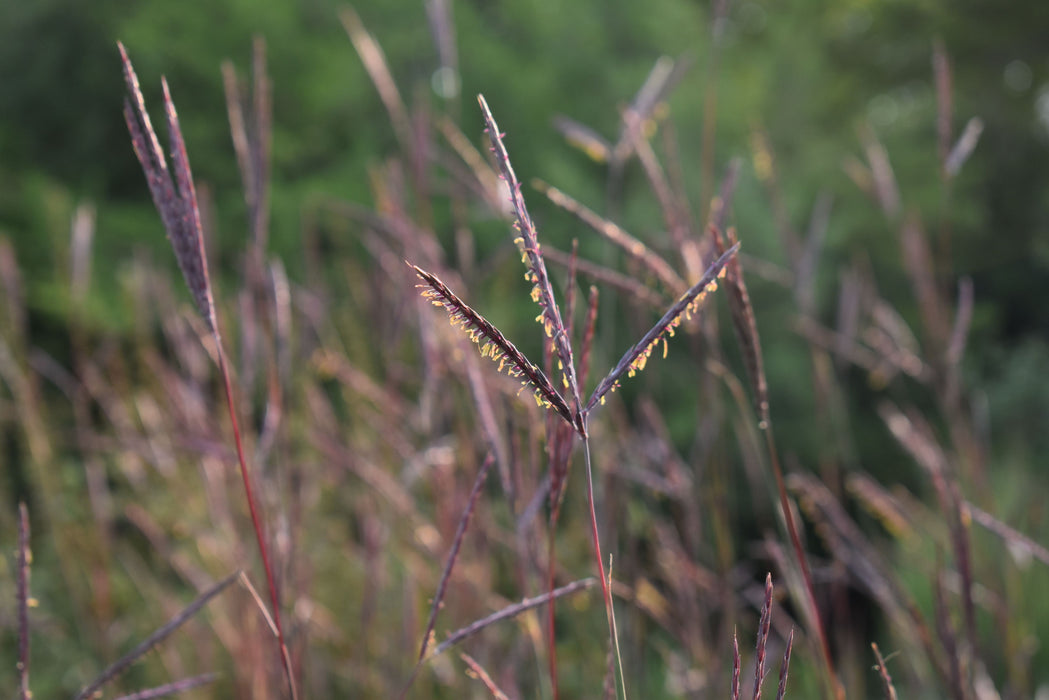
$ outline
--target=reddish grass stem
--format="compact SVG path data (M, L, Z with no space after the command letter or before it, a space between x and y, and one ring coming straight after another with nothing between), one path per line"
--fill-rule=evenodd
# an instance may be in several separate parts
M810 608L827 671L827 678L834 697L839 700L843 700L845 696L844 688L837 677L827 635L816 603L811 573L794 520L793 513L788 497L773 435L771 422L769 420L764 429L766 444L776 483L780 505L794 552L802 573L808 605Z
M201 221L193 177L177 114L166 80L162 80L174 179L150 120L137 76L123 45L118 42L129 96L125 101L124 112L135 152L146 176L156 208L161 217L189 290L214 339L219 367L223 380L245 494L269 589L274 623L282 662L292 699L297 697L290 658L284 639L279 606L279 599L262 525L253 491L237 418L231 380L219 331L213 293L209 276Z
M230 375L222 346L216 330L215 336L219 368L223 381L242 481L253 527L260 553L269 592L274 624L282 663L289 687L289 691L293 700L297 698L297 694L289 651L285 642L281 620L278 590L270 561L261 519L259 515L244 451L235 404Z

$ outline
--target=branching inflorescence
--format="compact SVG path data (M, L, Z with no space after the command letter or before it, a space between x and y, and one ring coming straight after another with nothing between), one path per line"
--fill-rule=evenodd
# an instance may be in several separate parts
M586 421L589 412L619 386L620 379L625 374L630 377L644 369L653 352L662 342L666 353L666 343L683 321L689 320L702 304L708 294L717 289L717 280L725 274L726 266L739 249L738 243L722 253L697 283L687 290L640 341L628 350L600 383L585 404L581 401L571 342L556 301L537 237L535 225L528 212L500 132L484 98L479 96L488 134L501 174L509 189L514 216L515 240L526 268L525 279L532 284L531 297L542 310L537 319L555 346L563 393L495 327L455 295L434 275L416 266L410 265L423 281L423 294L435 304L445 308L453 325L463 328L473 342L479 345L482 355L499 362L499 367L531 387L539 405L555 410L585 440L587 436Z

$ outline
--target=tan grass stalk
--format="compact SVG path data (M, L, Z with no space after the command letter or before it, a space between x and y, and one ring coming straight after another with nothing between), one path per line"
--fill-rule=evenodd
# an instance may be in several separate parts
M436 646L427 658L432 658L437 656L493 624L504 620L511 619L523 613L562 597L576 593L590 588L597 582L593 577L579 580L558 588L554 591L530 598L526 598L518 603L507 606L498 611L454 632L443 642Z
M970 502L966 501L964 505L966 515L986 529L998 536L1012 548L1020 548L1045 565L1049 567L1049 549L1016 530Z
M653 193L659 202L661 212L671 238L679 250L684 263L687 279L695 279L702 273L702 256L697 238L691 224L692 216L688 209L687 201L675 193L668 177L648 140L643 134L639 134L635 148L640 163L646 175Z
M719 192L712 200L709 207L707 219L707 229L715 228L719 230L722 229L733 199L742 163L739 158L733 158L727 167Z
M471 673L483 684L495 700L509 700L508 696L499 688L484 668L472 657L465 653L460 653L460 658L466 663L469 668Z
M899 232L903 266L909 278L921 317L930 354L937 359L936 366L941 367L940 360L945 352L950 341L946 305L936 284L935 274L934 254L918 217L910 213L900 227Z
M973 117L967 123L961 135L949 153L943 168L950 177L956 176L975 149L984 128L984 122L978 117Z
M644 284L627 275L585 259L578 259L576 263L578 273L615 289L625 294L629 298L637 302L660 309L665 308L667 302L667 298ZM546 247L544 255L547 259L556 264L567 267L570 261L570 254L552 247Z
M410 152L412 141L412 128L407 109L393 78L381 46L367 30L355 10L349 6L345 6L339 13L340 19L386 109L401 147L406 153Z
M231 135L241 177L252 233L252 242L257 258L253 264L261 264L261 251L265 250L268 231L269 209L268 205L272 123L272 85L266 69L266 43L260 36L253 40L252 90L249 103L231 62L223 62L222 70Z
M560 190L538 179L533 179L532 186L546 195L551 202L573 215L596 232L617 246L652 272L666 287L672 294L680 294L685 290L686 284L667 262L643 243L616 224L604 218Z
M951 618L950 612L947 607L946 590L942 565L938 564L935 579L934 592L934 608L937 631L947 659L949 670L949 686L954 700L967 700L966 685L963 680L963 663L956 633Z
M612 144L593 129L560 114L553 121L554 128L559 131L569 144L579 149L594 161L600 163L607 163L612 157Z
M877 668L884 692L886 700L897 700L897 694L893 684L892 678L888 671L883 657L876 643L870 643L877 662L876 667Z
M121 696L115 700L150 700L157 698L180 693L214 682L220 678L219 673L209 673L183 679L152 688Z
M597 287L591 286L589 291L587 315L584 324L580 357L579 379L581 386L585 386L588 380L591 361L599 299L599 293Z
M439 119L437 125L445 139L476 179L476 183L467 181L466 186L475 191L486 202L493 212L503 212L507 204L500 194L500 185L499 176L474 145L463 133L461 129L450 119L446 116Z
M944 391L948 404L956 404L959 398L961 389L961 362L964 355L972 320L974 307L974 295L972 278L966 277L958 281L958 298L955 311L955 316L949 340L945 354L944 363L946 375L946 386Z
M871 127L866 127L861 130L861 138L864 142L869 167L869 171L877 200L883 212L888 219L893 220L898 216L901 210L901 198L898 184L886 150Z

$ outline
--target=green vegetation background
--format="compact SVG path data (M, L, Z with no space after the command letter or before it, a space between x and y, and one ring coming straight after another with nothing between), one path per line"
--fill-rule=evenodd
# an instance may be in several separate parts
M858 131L869 124L885 144L908 203L931 226L950 223L954 271L974 279L977 308L965 366L970 385L984 401L996 452L992 469L1007 471L1019 511L1035 529L1049 514L1031 504L1049 494L1044 467L1049 456L1049 99L1049 4L1037 0L1003 3L992 0L841 0L732 1L723 31L723 52L713 79L718 82L717 172L734 156L749 156L752 129L765 128L772 138L791 220L804 224L821 192L835 198L817 303L826 315L834 314L836 267L865 254L882 279L899 281L898 303L908 319L918 316L906 293L893 230L843 174L843 159L862 150ZM119 296L119 279L136 255L175 268L120 114L123 90L115 42L124 41L143 81L148 105L159 106L159 75L167 75L180 114L195 174L214 198L216 240L210 266L218 282L237 279L235 262L247 233L244 206L225 113L219 64L229 58L246 74L253 35L266 38L274 98L271 252L284 260L293 281L304 282L302 224L327 197L371 205L368 172L396 147L386 114L336 15L341 4L324 0L41 1L0 5L0 236L11 240L26 283L33 341L62 363L67 361L69 222L75 205L86 200L97 206L96 284L80 321L85 327L117 333L131 325ZM453 5L462 86L458 96L445 102L430 89L437 60L422 1L386 0L356 7L367 27L381 43L407 99L419 94L459 118L468 136L481 131L474 96L483 91L506 132L515 167L525 182L538 176L587 203L604 201L603 170L564 143L550 124L554 115L565 114L610 136L619 128L616 107L630 99L659 56L692 53L695 64L669 102L686 179L709 196L713 184L700 182L701 132L712 28L709 4L683 0L464 2ZM806 463L818 458L821 436L807 427L809 372L803 344L791 335L788 306L777 291L752 284L784 449ZM931 55L934 38L941 40L954 65L955 134L971 115L984 119L984 135L944 209L937 165ZM770 208L747 160L733 215L749 254L782 263ZM906 481L913 478L872 409L856 407L870 424L854 425L864 465ZM619 210L629 230L657 232L662 223L653 198L628 183ZM537 196L529 197L543 236L563 249L577 232ZM28 488L9 467L3 492L10 510ZM672 417L678 388L664 378L664 413ZM494 230L478 247L503 245L505 232ZM358 251L349 231L342 252ZM689 416L671 429L689 430Z
M862 248L880 269L900 267L885 222L842 175L845 156L860 153L858 128L870 123L887 147L903 191L925 220L951 222L955 270L975 280L978 306L969 365L988 393L1002 438L1015 434L1043 455L1049 436L1036 422L1049 408L1048 394L1024 378L1049 370L1049 307L1042 300L1049 267L1049 51L1043 39L1049 20L1043 3L948 2L820 2L731 2L718 72L718 168L733 156L748 156L748 135L756 125L770 131L793 220L804 221L821 191L836 197L828 244L830 257L845 260ZM63 266L71 207L85 199L98 207L97 259L112 267L89 306L91 324L121 326L106 284L137 251L170 260L120 113L122 93L114 41L124 40L144 77L147 99L157 104L159 74L167 75L180 110L196 177L208 186L216 202L219 278L230 269L224 253L239 250L245 229L243 201L225 117L219 65L226 59L247 70L252 36L266 37L274 86L273 249L286 263L293 280L301 273L301 220L321 195L369 204L368 169L395 145L387 117L337 18L337 2L126 2L44 0L0 6L0 230L12 240L30 285L30 306L41 329L64 326ZM686 175L697 186L710 7L681 0L558 3L559 2L459 3L454 8L462 86L459 97L442 107L477 125L474 96L483 90L511 136L518 171L549 181L585 202L602 201L601 170L565 144L550 124L561 113L612 135L619 124L615 106L629 100L658 56L693 53L696 63L670 102ZM427 89L438 62L422 2L395 0L360 6L363 21L380 41L406 94ZM935 100L930 59L933 39L941 38L954 64L955 134L971 115L984 119L985 133L958 186L949 211L940 211L941 192L936 173ZM769 211L747 167L736 215L751 253L780 261ZM627 223L642 233L660 226L651 197L621 206ZM559 244L574 232L544 229ZM831 293L837 282L828 274L819 287ZM533 196L540 219L545 204Z

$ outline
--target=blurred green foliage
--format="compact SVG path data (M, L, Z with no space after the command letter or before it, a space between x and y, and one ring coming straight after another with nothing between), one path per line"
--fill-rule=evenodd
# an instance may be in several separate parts
M380 41L408 101L424 99L462 120L466 133L479 124L472 96L483 90L501 119L519 172L544 178L585 202L601 202L600 170L565 145L549 124L555 114L565 114L611 137L619 126L614 106L629 100L658 56L690 53L696 63L670 101L683 173L698 197L715 185L699 181L704 100L717 94L717 172L731 156L747 155L753 127L768 129L784 183L787 209L795 225L803 226L819 191L834 195L828 255L845 261L861 247L878 267L895 268L897 252L881 218L841 174L843 157L861 152L857 129L869 124L887 146L908 207L919 211L931 229L949 227L954 268L976 279L978 310L974 346L979 354L1049 328L1049 312L1037 293L1049 268L1049 127L1045 121L1049 52L1043 40L1047 12L1039 1L1010 3L1007 12L989 0L961 2L733 2L718 33L723 53L711 66L711 7L682 0L659 0L642 8L630 2L461 3L453 7L462 86L459 96L445 101L428 90L438 62L422 2L397 0L358 7L366 26ZM54 308L46 287L64 277L62 250L71 205L86 198L99 208L98 261L120 261L137 248L164 249L120 115L121 91L115 41L124 40L143 77L147 100L157 103L160 74L167 76L180 111L196 176L212 191L219 248L230 256L244 237L244 208L224 114L220 64L228 59L245 71L253 35L266 38L274 87L273 246L295 277L302 274L300 232L303 218L321 195L369 203L368 172L395 142L385 113L337 18L339 2L320 0L299 3L189 0L183 3L45 0L0 6L0 183L0 223L34 282L33 309ZM971 115L985 121L984 136L946 208L936 173L935 98L930 59L933 40L942 41L953 63L954 135ZM748 168L734 212L751 252L781 260L767 203L750 184ZM625 186L628 200L617 205L630 229L644 234L659 229L660 220L652 198ZM572 232L556 222L546 234L563 246ZM532 198L541 222L550 210L539 198ZM821 280L824 305L837 281ZM95 323L117 324L111 313L100 313ZM225 273L227 259L219 256L212 265ZM115 294L103 275L101 295Z

